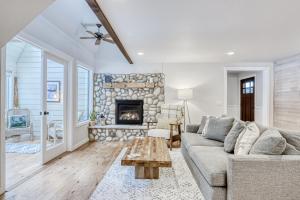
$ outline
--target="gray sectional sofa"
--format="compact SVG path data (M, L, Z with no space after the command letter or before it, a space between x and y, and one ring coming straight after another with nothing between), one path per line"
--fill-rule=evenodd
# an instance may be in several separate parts
M186 132L182 134L182 153L198 185L206 200L223 200L227 199L234 200L267 200L288 199L293 200L300 199L300 156L296 155L247 155L239 156L225 152L223 143L218 141L207 139L201 135L196 133L197 128L196 125L187 125Z

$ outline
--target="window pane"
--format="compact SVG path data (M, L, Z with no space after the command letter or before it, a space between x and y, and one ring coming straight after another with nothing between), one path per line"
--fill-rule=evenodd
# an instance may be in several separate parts
M250 93L254 93L253 90L253 88L251 88L250 91Z
M247 93L246 92L244 88L243 90L243 94Z
M78 121L80 122L85 121L89 119L89 72L88 70L81 67L78 67L77 70L78 84L77 88L78 102L77 106L78 114Z
M250 88L246 88L246 94L249 94L250 92Z
M246 88L249 88L250 86L250 82L246 82Z
M254 84L252 80L251 82L251 87L253 87L253 83Z

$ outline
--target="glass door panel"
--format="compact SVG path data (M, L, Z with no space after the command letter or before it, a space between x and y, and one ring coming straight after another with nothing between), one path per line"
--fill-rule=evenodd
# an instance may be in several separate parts
M46 162L54 158L62 153L66 151L66 146L65 137L66 133L65 124L65 110L66 106L65 101L65 96L66 80L66 72L67 66L66 62L56 57L46 53L45 55L44 82L45 87L44 98L44 133L45 131L43 140L45 145L43 145L44 151L43 156L44 154L43 162Z

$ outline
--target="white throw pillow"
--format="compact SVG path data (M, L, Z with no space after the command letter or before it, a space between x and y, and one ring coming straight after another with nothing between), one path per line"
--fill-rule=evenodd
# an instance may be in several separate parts
M207 116L206 122L202 132L203 135L206 135L209 122L210 118L210 116Z
M260 133L259 129L254 122L250 122L252 123L248 123L245 128L240 134L237 140L234 150L234 154L237 155L248 155L253 145L260 135Z

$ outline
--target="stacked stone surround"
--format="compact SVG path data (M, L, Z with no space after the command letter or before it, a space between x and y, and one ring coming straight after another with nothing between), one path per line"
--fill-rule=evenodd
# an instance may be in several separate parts
M106 121L107 125L115 125L115 100L144 100L144 104L143 108L144 112L143 121L143 125L146 125L147 121L156 121L157 117L160 112L161 105L165 103L164 85L165 79L164 74L160 73L138 74L107 74L99 73L94 75L94 110L95 112L104 114ZM133 130L134 129L127 130L123 129L122 134L116 129L111 129L107 130L103 128L95 130L92 129L89 131L90 139L99 140L109 140L107 141L116 140L126 140L132 138L136 136L143 136L146 131L141 129ZM105 88L105 76L108 75L112 77L112 83L149 83L154 84L154 88L143 87L145 88Z
M89 131L89 140L92 141L108 141L106 142L115 141L125 141L134 139L136 137L142 137L146 136L148 130L147 129L143 129L135 128L137 129L117 128L107 128L104 127L100 128L90 128Z

